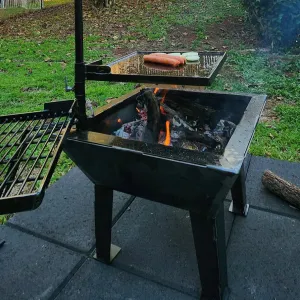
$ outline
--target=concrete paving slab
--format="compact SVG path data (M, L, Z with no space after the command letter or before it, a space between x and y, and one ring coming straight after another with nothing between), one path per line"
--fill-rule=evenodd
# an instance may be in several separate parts
M286 180L296 185L300 186L300 164L260 157L254 157L253 155L251 162L246 182L246 186L248 201L250 205L265 209L298 217L300 217L300 211L292 207L287 203L282 200L265 189L261 182L262 175L265 170L268 169L272 171Z
M229 286L231 290L230 300L288 300L300 300L300 230L300 221L298 220L269 213L262 211L251 209L248 214L247 218L240 217L236 217L232 231L227 253L228 261Z
M37 210L28 212L20 213L14 216L9 222L13 224L55 240L67 245L75 248L81 251L89 251L93 246L95 242L94 237L94 187L90 180L77 168L73 168L69 173L64 176L57 182L48 189L42 204ZM124 193L114 192L114 207L113 214L115 217L131 197Z
M194 296L199 296L200 292L199 288L200 282L189 215L187 211L174 208L142 199L137 198L131 206L129 211L126 211L113 228L113 243L121 247L122 250L113 263L119 267L136 273L168 286L187 293ZM226 233L227 239L235 216L228 212L229 203L225 203L226 225Z
M196 299L182 293L144 279L135 275L120 270L112 266L108 266L94 260L88 260L79 270L57 298L57 300L68 300L66 299L79 300L85 299L94 300L100 300L107 299L122 300L126 299L135 300L189 300Z
M23 300L28 300L49 299L50 296L69 274L80 261L82 257L75 253L22 232L5 226L0 226L0 237L6 240L5 245L0 250L0 300L10 300L14 299Z

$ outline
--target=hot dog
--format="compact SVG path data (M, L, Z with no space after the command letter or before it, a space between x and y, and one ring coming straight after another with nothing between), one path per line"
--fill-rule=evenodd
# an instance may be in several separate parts
M184 57L171 55L165 54L156 53L153 53L149 55L158 56L164 56L175 59L179 61L180 61L181 66L182 65L186 63L186 58Z
M176 67L180 65L180 61L178 60L165 55L144 55L144 62L147 62L161 64L172 66L172 67Z

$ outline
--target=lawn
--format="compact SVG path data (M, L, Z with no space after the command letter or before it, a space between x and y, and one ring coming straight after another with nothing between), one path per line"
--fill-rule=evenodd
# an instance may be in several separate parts
M110 10L104 10L99 15L92 9L85 5L85 57L87 61L103 57L105 62L134 49L152 49L156 50L175 49L224 50L228 51L228 59L221 73L217 78L211 89L242 92L266 93L269 99L267 108L255 134L250 150L252 154L300 162L300 144L298 140L300 133L300 99L299 76L300 62L299 56L288 54L279 54L263 51L246 50L259 47L253 30L246 21L246 14L240 0L228 0L225 5L223 0L204 1L187 1L171 0L162 2L157 0L144 1L126 0ZM0 26L1 37L0 44L0 114L18 113L42 109L43 103L54 100L74 98L73 94L64 92L64 80L67 76L70 86L73 82L74 68L73 4L65 1L63 5L47 8L42 11L30 12L15 19L4 20ZM117 97L134 88L133 84L95 83L87 82L87 97L100 105L105 104L108 98ZM63 154L51 182L56 180L70 169L72 162ZM44 3L50 5L62 3L55 0Z
M0 9L0 21L20 14L23 14L34 11L32 9L28 9L21 7L15 7L17 8L12 8ZM44 8L48 8L54 6L62 5L63 4L69 3L72 1L70 0L44 0Z

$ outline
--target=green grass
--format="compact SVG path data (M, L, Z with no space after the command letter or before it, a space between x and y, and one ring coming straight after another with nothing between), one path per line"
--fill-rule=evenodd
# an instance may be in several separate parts
M18 14L25 13L27 10L25 8L17 7L19 8L14 8L0 9L0 20L3 20L16 15Z
M300 144L299 140L300 134L300 105L295 106L281 105L276 108L276 110L280 118L280 122L273 122L269 124L259 124L251 148L251 153L260 156L268 156L274 158L290 161L300 161Z
M222 1L218 0L206 1L201 1L187 0L183 2L176 0L172 0L167 6L166 8L158 9L153 16L153 7L149 3L144 13L135 17L136 22L128 27L132 35L140 35L150 40L157 40L166 38L167 33L170 28L177 25L188 27L196 32L198 39L193 46L197 48L197 42L200 42L205 36L206 27L211 24L222 21L231 16L238 17L245 17L245 12L240 0L232 0ZM126 23L130 22L131 16L124 14L123 21Z
M64 4L72 2L72 0L44 0L44 6L45 8L55 6Z
M20 7L16 7L18 8L12 8L0 9L0 20L4 20L10 17L12 17L16 15L21 14L27 13L33 11L32 9L28 9ZM48 0L44 1L44 7L46 8L59 5L69 3L73 1L71 0Z

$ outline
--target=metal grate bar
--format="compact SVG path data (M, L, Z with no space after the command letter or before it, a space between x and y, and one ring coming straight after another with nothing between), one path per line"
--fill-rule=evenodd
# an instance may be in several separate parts
M7 132L4 131L4 137L2 137L2 140L1 138L0 143L1 143L8 137L11 132L12 134L13 129L21 122L19 121L17 122L16 122L12 128Z
M27 159L25 163L21 169L18 173L18 177L17 175L11 186L6 193L6 197L10 193L13 187L16 182L20 177L23 173L30 159L34 154L40 144L40 142L43 138L47 132L54 119L51 119L51 121L46 128L46 130L41 133L39 132L41 131L36 131L35 135L32 138L32 140L39 138L39 141L38 141L33 149L32 151L31 149L31 154ZM18 194L22 191L26 182L26 178L24 182L22 185L20 190ZM21 160L21 158L15 163L15 167L13 168L16 168ZM27 180L33 170L34 169L31 169L31 172L28 173ZM45 142L44 147L48 144L46 143ZM43 124L41 127L42 130L44 124ZM33 168L35 167L36 161L35 162ZM28 148L29 145L28 144L26 148ZM44 120L44 122L45 124L46 120ZM1 192L1 188L0 186L0 190Z
M27 144L30 142L25 142L23 143L16 143L15 145L9 144L4 147L6 148L10 148L14 146L18 147L19 146L22 144ZM38 142L34 141L29 144L33 145L37 143ZM41 141L41 143L43 143L46 141ZM1 165L1 160L0 163Z
M38 178L40 178L44 168L45 168L47 162L50 157L51 154L55 146L59 139L60 139L61 135L63 129L67 123L67 119L66 119L63 126L62 125L55 139L50 151L49 152L48 156L45 160L41 168L40 167L40 172L38 173L37 178L34 182L30 190L30 192L32 192L38 180Z
M15 153L12 158L14 159L17 155L19 158L15 164L11 165L12 166L8 169L8 173L6 177L0 186L0 193L2 194L4 187L6 182L12 178L10 177L14 177L17 171L21 158L26 152L28 149L30 145L30 143L28 143L26 147L21 147L24 145L20 145L20 150ZM33 130L32 129L28 135L27 134L28 137L31 141L35 139L35 137L38 132L30 138L30 136ZM1 176L9 165L9 163L7 163L4 167L4 168L0 174L0 176ZM43 128L42 127L46 121L46 119L45 119L43 120L42 121L42 125L40 125L40 128ZM39 119L38 123L40 121Z
M2 135L9 126L9 123L8 125L6 124L8 120L9 119L5 119L5 121L0 125L0 129L4 130L0 132L0 135ZM5 129L2 128L3 126L4 128ZM6 127L4 126L7 125Z
M27 182L32 182L36 180L36 177L29 177L27 180ZM16 181L16 184L20 184L24 182L24 180L22 179L20 179ZM13 182L14 181L9 181L5 184L7 185L11 185ZM38 180L41 180L45 178L41 176L41 177L38 178Z
M4 174L4 172L9 164L15 159L15 157L19 156L19 152L24 144L22 143L20 143L20 144L13 156L12 156L8 162L4 167L2 171L0 172L0 176ZM13 147L11 147L4 156L0 160L0 164L4 159L13 149ZM29 132L28 134L31 134L32 130L33 132L33 127ZM21 136L26 133L26 129L25 129L22 134ZM26 128L29 128L31 123L34 121L32 121ZM38 122L41 120L34 120ZM22 154L25 152L23 151L21 154ZM0 187L0 192L1 190L1 185ZM24 148L27 149L27 148L28 147ZM28 144L29 146L29 143Z
M30 158L30 161L34 161L37 157L38 156L34 156ZM46 155L43 155L39 158L42 159L43 159L47 157ZM27 160L26 158L22 158L21 161L22 162L26 161ZM17 159L16 159L11 162L13 163L17 162ZM2 163L5 164L9 161L7 160L6 160ZM34 144L36 144L35 142Z
M19 127L17 131L13 132L12 133L11 131L12 135L6 143L7 144L4 144L0 150L0 155L4 149L7 148L7 147L11 141L15 138L16 138L17 133L21 133L20 134L14 143L11 147L15 146L15 144L19 141L19 137L21 137L24 133L25 135L26 131L29 127L33 121L26 127L21 132L19 129L21 129L23 125L27 125L25 123L21 124L21 126ZM6 138L4 138L0 143L1 145L1 142L5 141ZM4 155L4 158L6 155L8 154Z
M52 129L47 140L44 144L39 154L33 164L24 181L21 187L20 188L19 193L21 193L28 179L32 173L37 163L45 149L47 145L55 131L55 130L59 125L61 117L59 117L59 119L57 123L55 123L55 126L52 126L52 121L49 125L49 126L44 133L41 138L42 139L45 135L47 133L48 129L50 126L52 127ZM46 163L48 159L52 152L52 149L51 149L45 159L45 161ZM34 147L37 148L39 144L38 144ZM39 177L40 173L37 177L37 181ZM53 145L54 147L55 145L55 141ZM19 177L21 174L20 172ZM63 128L61 127L60 127L61 129ZM34 152L35 151L31 152L34 153ZM34 185L33 186L34 188Z

